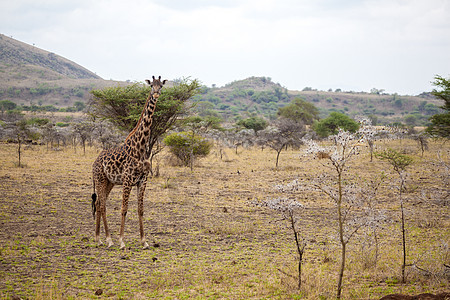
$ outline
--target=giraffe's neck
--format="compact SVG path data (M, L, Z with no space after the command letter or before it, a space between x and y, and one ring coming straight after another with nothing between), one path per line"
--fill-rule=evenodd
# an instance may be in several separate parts
M159 95L151 93L148 98L145 105L138 122L134 129L130 133L127 137L125 141L126 146L130 147L131 156L132 155L141 160L144 160L146 157L146 153L150 136L150 129L152 122L153 113L154 113Z

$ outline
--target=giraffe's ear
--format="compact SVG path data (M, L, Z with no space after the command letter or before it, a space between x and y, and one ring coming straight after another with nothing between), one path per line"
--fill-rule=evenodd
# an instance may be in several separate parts
M144 81L149 84L150 85L151 85L151 81L147 79Z
M155 80L155 76L152 76L152 79Z

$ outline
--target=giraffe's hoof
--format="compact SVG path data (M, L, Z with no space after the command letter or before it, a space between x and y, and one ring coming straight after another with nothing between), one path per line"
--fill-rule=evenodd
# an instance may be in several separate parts
M120 250L121 250L125 249L126 245L125 247L125 243L121 242L120 246Z
M113 243L111 238L108 238L107 240L107 244L108 246L107 247L109 248L113 246L115 244Z
M143 250L145 250L149 249L149 246L147 242L145 242L143 246Z

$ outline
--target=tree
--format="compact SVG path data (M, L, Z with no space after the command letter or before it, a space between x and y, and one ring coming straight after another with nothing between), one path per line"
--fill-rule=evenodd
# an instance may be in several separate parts
M307 125L311 125L315 121L319 120L319 112L317 108L312 104L300 98L294 98L291 103L284 107L279 108L277 115L285 118L290 119L294 121L303 123Z
M123 132L129 132L136 126L147 98L151 90L151 86L136 83L131 85L114 87L110 87L100 90L94 90L91 92L93 96L89 104L88 112L94 119L99 118L103 120L107 120ZM150 158L153 146L164 133L173 126L179 116L185 113L189 108L188 100L200 92L200 84L197 80L181 79L175 82L173 86L164 88L158 100L153 117L149 142L146 153L146 158Z
M94 127L92 123L86 122L82 122L80 123L76 123L74 126L74 131L79 137L81 141L81 144L83 148L83 152L84 156L86 154L85 152L86 146L85 148L86 142L86 141L91 135L95 127Z
M412 127L416 126L417 124L417 117L414 115L410 114L410 115L405 116L404 120L407 126Z
M433 136L446 138L450 138L450 77L447 79L443 78L442 76L436 75L433 84L440 89L433 89L432 94L439 99L444 101L444 105L440 107L446 112L440 114L436 114L430 118L431 124L427 129L427 132Z
M354 156L358 154L360 145L366 140L367 135L372 133L364 129L359 131L355 134L339 129L339 132L332 138L335 142L334 146L324 147L320 147L315 141L307 141L308 147L307 152L316 156L322 153L327 153L326 158L331 165L326 165L336 172L330 177L331 174L323 174L313 186L327 195L335 203L337 216L338 228L338 236L341 247L341 262L338 276L337 291L336 298L341 298L343 280L346 261L347 245L360 229L371 224L378 222L379 218L370 203L374 203L381 182L375 179L374 184L365 187L361 187L361 178L354 176L351 172L348 165ZM358 209L362 209L367 213L359 217L355 214ZM300 191L300 188L294 183L293 188Z
M74 106L76 111L80 111L84 110L86 106L85 103L80 101L76 101L74 104Z
M337 134L339 129L343 129L344 131L348 131L352 133L356 132L359 128L359 124L355 121L346 115L341 113L336 112L332 112L328 117L314 124L313 128L320 137L327 137L333 134Z
M379 95L383 93L385 90L383 89L372 88L370 91L371 94L375 94Z
M246 119L238 121L236 125L241 126L247 129L253 129L255 132L256 133L261 130L265 129L268 125L268 122L262 118L258 117L251 117Z
M266 130L262 131L260 135L260 140L262 140L262 143L268 146L273 149L277 152L276 161L276 168L278 168L279 157L282 150L289 146L299 146L301 143L301 139L306 133L305 127L303 123L299 123L287 118L282 118L275 122L275 126L271 127Z
M223 130L223 129L220 124L222 122L221 118L214 115L208 115L206 116L191 116L184 119L183 119L177 127L184 127L186 126L191 127L195 125L197 127L203 127L206 129L212 129Z
M402 273L402 283L405 283L406 254L406 241L405 222L404 201L402 197L402 193L404 189L405 185L406 177L405 171L407 166L408 166L413 162L412 158L406 155L400 153L392 149L388 149L381 152L376 153L376 155L379 159L384 160L390 163L394 170L399 176L400 180L399 191L399 196L401 212L401 227L402 235L403 255L403 259L401 271Z
M5 111L13 110L18 106L15 103L9 100L1 100L0 103L0 109L3 115L4 110Z
M31 139L36 139L40 136L39 135L31 129L30 122L26 119L24 118L19 120L15 123L15 127L12 133L13 139L14 137L17 141L18 145L18 167L22 167L21 161L22 151L22 144L28 140Z

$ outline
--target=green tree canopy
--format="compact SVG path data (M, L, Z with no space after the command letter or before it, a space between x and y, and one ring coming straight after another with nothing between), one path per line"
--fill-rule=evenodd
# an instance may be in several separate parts
M206 139L200 136L193 133L185 132L179 133L173 133L169 135L164 138L164 143L169 146L170 150L176 157L181 160L186 167L192 162L192 157L203 157L208 155L212 147L212 143Z
M17 106L15 103L9 100L1 100L0 103L0 109L2 112L10 110L14 110Z
M211 116L203 116L205 117L197 116L190 116L180 121L179 126L182 127L196 127L200 128L203 127L207 129L212 128L212 129L223 130L220 123L223 121L220 118L213 115L209 115Z
M446 138L450 138L450 78L446 79L438 75L436 75L433 84L439 88L432 91L433 95L440 99L444 101L444 105L440 107L446 112L434 115L430 118L431 124L427 129L427 132L434 136L442 137Z
M303 99L299 98L294 98L291 103L284 107L278 108L278 115L294 121L303 123L307 125L311 125L315 121L319 119L319 112L317 108L313 104L308 102Z
M340 128L344 130L352 132L356 132L359 128L359 123L344 114L336 112L332 112L328 117L319 121L314 124L313 128L316 133L321 137L328 137L329 135L336 134Z
M244 127L247 129L252 129L256 132L257 132L264 129L268 126L268 122L264 119L259 117L249 117L251 118L244 119L237 122L237 125L240 126Z
M94 90L91 92L93 96L89 104L88 112L94 119L98 118L109 121L116 127L124 132L130 132L136 125L140 117L143 108L152 87L138 83L134 84L125 86L109 87L99 90ZM160 136L173 126L178 117L186 112L189 108L188 100L200 92L200 85L197 80L181 79L176 82L170 87L164 87L157 103L151 127L151 134L149 142L149 152Z

